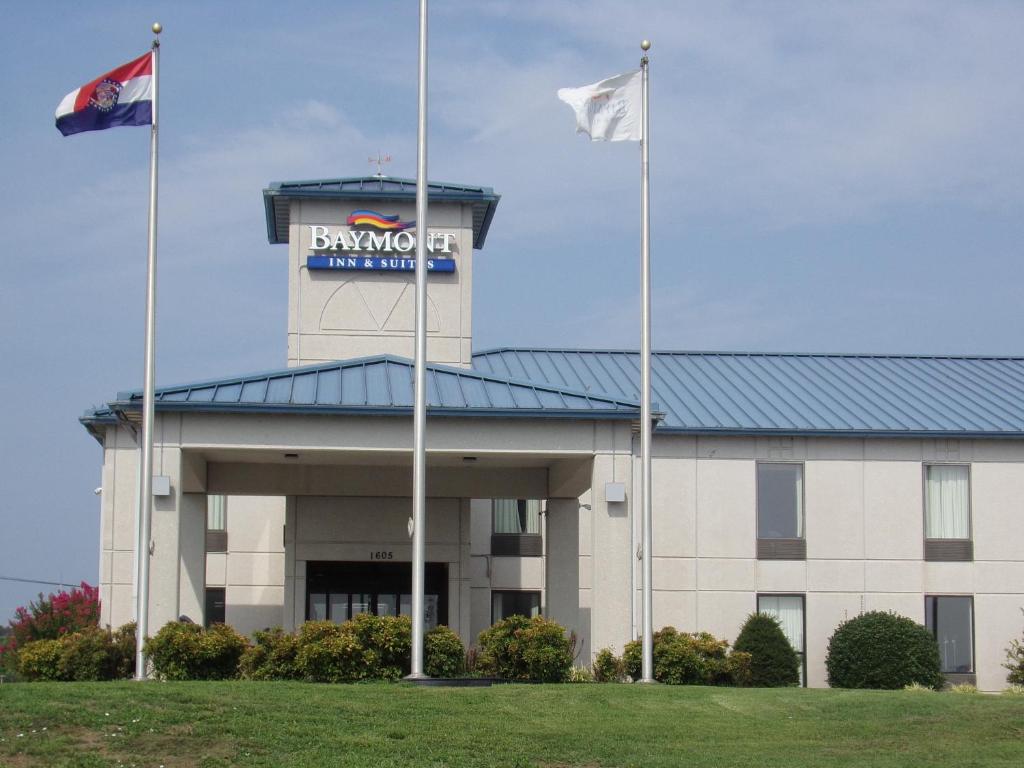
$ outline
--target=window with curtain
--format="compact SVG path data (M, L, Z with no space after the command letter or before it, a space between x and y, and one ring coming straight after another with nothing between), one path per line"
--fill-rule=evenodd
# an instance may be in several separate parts
M780 622L783 632L800 658L800 686L806 685L805 678L806 655L804 641L804 595L758 595L758 612L773 616Z
M206 552L227 552L226 509L226 497L222 495L207 495L207 511L205 541Z
M969 469L967 465L928 465L926 469L925 512L925 536L929 539L970 539L970 508Z
M925 624L935 637L939 649L942 673L965 674L974 672L973 655L973 611L972 598L968 596L927 596L925 608Z
M795 463L758 463L757 468L757 519L759 539L802 539L804 535L803 490L802 485L803 465Z
M221 495L209 495L207 498L207 524L206 526L208 531L222 531L226 530L226 503L225 496Z
M493 499L493 534L540 534L540 501L532 499Z

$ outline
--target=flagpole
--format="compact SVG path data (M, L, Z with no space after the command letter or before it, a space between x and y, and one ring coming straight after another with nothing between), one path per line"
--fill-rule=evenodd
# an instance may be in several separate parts
M641 491L642 511L642 610L643 614L642 637L642 669L641 682L653 683L652 551L651 447L652 441L651 400L651 344L650 251L649 130L649 62L647 52L651 46L650 40L642 40L641 47L644 52L641 60L642 84L641 195L641 282L642 323L641 334L641 435L642 477Z
M419 0L419 46L416 213L415 318L415 373L414 418L412 571L412 637L410 679L420 679L426 677L423 671L424 610L424 596L426 493L425 481L426 469L425 433L426 425L426 335L427 263L426 255L428 190L427 180L427 0Z
M136 542L138 577L136 616L137 620L136 639L136 680L141 681L148 678L143 647L148 631L151 522L152 506L153 431L154 421L156 277L157 216L158 132L159 36L152 43L152 119L150 145L150 171L147 278L145 334L145 361L142 436L141 481L139 485L139 537ZM161 23L153 23L152 32L158 36L162 30Z

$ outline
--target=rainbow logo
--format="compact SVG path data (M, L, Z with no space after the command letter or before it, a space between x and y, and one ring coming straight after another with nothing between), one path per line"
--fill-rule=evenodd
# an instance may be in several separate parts
M401 222L398 215L383 215L377 212L369 210L355 210L347 218L347 225L356 227L369 226L380 230L401 231L414 227L416 222Z

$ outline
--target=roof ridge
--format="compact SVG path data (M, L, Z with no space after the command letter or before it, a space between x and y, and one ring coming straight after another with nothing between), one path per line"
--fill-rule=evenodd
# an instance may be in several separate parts
M891 359L956 360L1005 360L1024 361L1024 354L1012 355L988 354L937 354L915 353L886 353L818 352L790 352L726 350L662 350L654 349L652 355L677 356L705 356L728 357L819 358ZM506 352L519 353L527 352L532 353L622 354L637 355L641 352L637 349L617 348L586 348L523 346L501 346L473 352L473 357L498 354Z
M379 183L389 182L416 186L416 179L394 176L380 176L370 175L366 176L338 177L321 179L306 179L268 182L267 189L276 190L284 190L293 186L320 185L331 185L360 182ZM445 182L428 179L427 185L432 186L478 192L482 194L493 193L493 187L476 184L469 184L458 182Z

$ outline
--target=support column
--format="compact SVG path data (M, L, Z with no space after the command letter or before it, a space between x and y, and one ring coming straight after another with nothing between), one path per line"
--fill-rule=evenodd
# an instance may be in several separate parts
M296 605L302 605L304 598L304 585L303 596L299 597L296 592L296 537L297 529L296 496L288 496L285 501L284 558L284 585L283 628L287 631L293 631L300 622L297 618Z
M577 648L580 652L577 658L577 663L586 665L590 664L590 622L581 622L580 595L579 521L580 511L578 499L554 498L547 501L546 533L547 537L546 610L548 618L558 622L577 634Z
M154 496L153 503L150 536L152 547L149 568L149 590L148 635L153 636L168 622L176 620L181 613L180 604L182 573L181 543L182 523L182 502L185 495L181 490L181 449L159 444L156 451L153 471L154 475L167 475L170 482L170 495ZM162 430L167 426L162 420L160 426Z
M181 493L179 505L179 613L187 616L201 625L205 620L205 586L206 582L205 563L205 539L207 508L207 497L205 493Z

